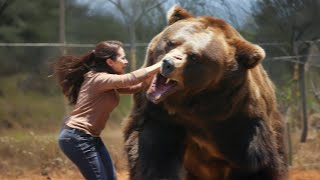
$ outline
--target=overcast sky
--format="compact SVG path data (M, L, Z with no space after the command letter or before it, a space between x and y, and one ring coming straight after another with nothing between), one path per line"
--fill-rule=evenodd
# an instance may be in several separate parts
M226 10L221 13L218 14L219 18L222 18L233 24L235 26L241 26L244 22L248 15L248 12L250 12L250 3L251 3L257 0L227 0L227 2L230 6L230 7L227 12ZM112 4L108 3L107 4L107 0L94 0L96 1L88 0L76 0L76 2L83 5L87 5L89 9L88 14L101 13L109 13L120 16L119 12ZM169 0L165 3L165 6L168 10L173 4L174 6L174 2L173 0ZM236 19L236 22L233 21ZM223 8L222 6L221 9ZM234 16L229 16L232 15Z

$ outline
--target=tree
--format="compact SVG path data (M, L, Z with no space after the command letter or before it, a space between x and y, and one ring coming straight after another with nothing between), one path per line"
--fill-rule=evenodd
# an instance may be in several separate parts
M1 0L0 3L0 18L2 14L5 10L6 8L7 10L7 7L11 5L13 3L14 3L15 0Z
M320 69L320 48L318 47L320 44L320 38L317 42L313 43L312 44L310 49L312 56L309 57L306 67L308 74L310 78L310 88L313 95L319 107L320 105L320 90L319 86L320 74L319 67Z
M313 81L312 79L311 82L311 86L312 90L311 88L313 94L314 94L315 97L319 105L320 103L320 90L317 89L314 82Z
M0 42L5 43L57 43L60 41L59 34L59 1L45 1L31 0L27 2L23 1L9 1L11 6L6 5L6 10L2 12L0 22ZM87 6L76 4L74 0L69 0L65 2L65 41L69 43L94 43L106 39L117 39L125 41L128 37L123 29L123 24L110 15L89 14ZM0 67L0 73L5 74L12 74L18 72L30 72L35 73L41 71L46 67L48 58L58 57L59 53L58 48L52 47L0 47L1 58ZM86 49L82 48L69 48L70 53L79 54L83 53Z
M41 1L31 0L27 2L23 1L6 1L10 2L10 6L6 6L6 10L2 12L0 23L0 41L5 43L42 42L57 42L58 33L58 23L57 19L58 1ZM38 48L1 47L0 51L3 61L0 61L0 73L4 73L8 74L23 71L36 72L43 59L40 59L47 53L45 50Z
M252 10L257 27L257 40L264 42L282 42L287 44L284 52L288 55L296 56L301 55L305 55L297 58L295 61L297 61L296 68L299 79L299 87L301 96L303 120L303 129L301 137L301 142L305 142L307 137L308 123L307 124L306 102L304 72L306 60L307 60L306 56L310 47L306 41L316 39L320 37L320 26L316 17L320 17L319 7L320 9L320 2L317 0L284 0L280 1L276 0L260 0L255 3Z
M125 1L121 0L107 0L107 1L115 6L120 12L122 16L129 34L130 49L131 65L131 70L135 70L137 62L136 57L136 28L137 23L141 20L142 17L154 9L155 9L168 0L152 0L154 1L146 0Z

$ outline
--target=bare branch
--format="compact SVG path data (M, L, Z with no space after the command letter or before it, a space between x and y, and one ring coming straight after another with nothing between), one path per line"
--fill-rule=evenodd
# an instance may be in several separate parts
M311 86L311 90L313 94L320 105L320 91L317 90L314 83L312 79L310 81Z
M124 21L129 21L128 19L130 16L129 12L128 14L127 12L123 6L122 7L121 0L106 0L115 6L122 14L124 19L126 20Z
M233 25L237 27L237 28L240 27L240 24L235 11L234 11L230 2L225 0L220 0L220 2L219 0L220 4L223 8L226 13L227 13L228 17L233 24ZM240 9L239 7L236 8Z
M248 8L243 6L239 6L238 8L242 10L241 11L245 13L245 14L249 16L250 15L252 15L252 13Z
M163 0L146 9L144 7L140 15L136 18L134 22L136 23L138 21L146 14L151 11L151 10L156 8L160 6L162 4L168 0Z
M1 3L0 8L0 17L2 15L5 10L9 5L13 4L15 0L5 0L3 1L5 2Z

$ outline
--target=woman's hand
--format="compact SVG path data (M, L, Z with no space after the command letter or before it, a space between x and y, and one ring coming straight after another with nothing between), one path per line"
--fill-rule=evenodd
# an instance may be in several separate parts
M147 72L152 73L150 74L155 74L160 72L160 68L162 65L162 61L161 61L157 62L157 63L150 66L146 67Z

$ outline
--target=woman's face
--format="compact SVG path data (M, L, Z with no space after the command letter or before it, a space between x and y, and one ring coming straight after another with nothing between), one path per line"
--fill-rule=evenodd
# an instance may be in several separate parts
M125 73L125 69L128 64L128 61L127 61L125 53L123 48L119 48L118 52L116 53L118 54L115 60L109 59L106 60L107 64L113 69L116 74L123 74Z

